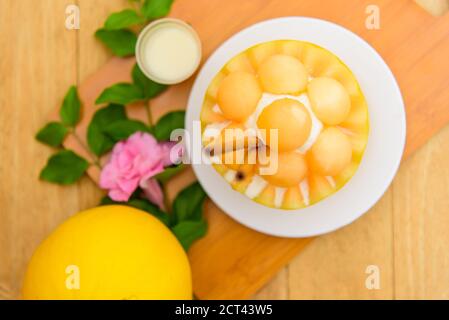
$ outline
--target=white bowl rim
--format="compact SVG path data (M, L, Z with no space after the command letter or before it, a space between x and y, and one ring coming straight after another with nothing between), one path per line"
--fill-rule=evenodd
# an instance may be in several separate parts
M334 23L316 18L302 17L283 17L260 22L240 31L227 40L211 55L198 74L189 97L186 118L186 130L193 133L193 121L198 120L206 90L210 82L227 61L237 54L259 43L277 40L298 40L310 42L329 50L337 56L349 67L356 77L368 102L370 118L370 131L367 148L361 163L356 173L346 185L336 193L312 206L296 210L273 209L259 204L236 191L208 164L192 164L193 169L199 181L209 196L221 209L238 222L250 228L263 233L279 237L298 238L315 236L331 232L348 225L368 211L383 195L391 183L399 167L404 150L406 137L406 117L403 99L398 85L390 69L378 53L364 40L352 32ZM190 141L191 145L197 147L201 145L201 141Z

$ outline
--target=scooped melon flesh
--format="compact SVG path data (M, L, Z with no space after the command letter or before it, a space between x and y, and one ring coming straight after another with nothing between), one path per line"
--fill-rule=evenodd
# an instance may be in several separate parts
M231 148L221 142L224 137L223 133L216 141L227 151L220 159L227 155L233 159L242 158L242 152L236 149L237 144L244 147L245 163L214 164L214 167L234 189L250 198L254 201L273 208L297 209L312 205L334 193L346 184L356 171L362 158L368 141L369 129L369 115L367 103L359 84L349 68L333 53L312 43L293 40L279 40L259 44L244 51L232 58L223 68L209 85L203 106L204 111L201 115L202 126L230 121L229 128L236 127L250 128L257 133L257 137L237 136L231 139ZM230 117L224 113L219 103L218 92L224 80L236 73L248 73L253 75L258 83L259 90L271 96L277 96L274 105L261 106L259 102L254 104L252 113L243 120ZM246 153L250 145L249 141L256 141L251 144L258 154L263 154L261 147L276 150L281 156L278 164L282 169L271 176L260 172L264 162L260 161L255 165L246 163ZM270 140L270 131L263 133L264 129L278 129L278 146ZM292 97L292 103L287 95L298 96L302 94L301 98L308 98L310 105L306 107ZM283 154L300 153L291 157L302 157L302 161L285 161ZM311 121L314 115L323 125L320 130L315 130ZM237 88L235 97L236 101L242 95ZM300 122L293 114L302 115ZM255 197L254 189L261 190ZM246 113L237 109L237 113Z
M305 206L304 199L301 191L298 185L294 187L292 187L288 188L284 195L283 203L282 204L282 208L288 210L301 208Z
M330 195L335 191L335 189L326 178L326 177L312 173L308 176L309 194L309 200L311 204L316 203Z
M262 95L262 92L257 79L256 76L250 73L239 71L230 74L222 80L218 89L217 100L219 107L227 119L233 120L238 122L242 122L254 112Z
M270 175L263 175L263 178L270 183L275 186L284 187L288 187L297 186L305 177L307 173L307 165L305 159L303 155L296 152L287 152L283 153L279 153L275 158L272 154L269 158L269 162L277 162L275 167L276 169L274 174ZM274 165L271 163L261 165L261 164L258 165L258 169L269 166Z
M351 103L350 97L343 85L331 78L321 77L319 78L315 78L309 82L307 89L310 102L313 110L317 117L324 123L328 125L336 125L344 121L350 113Z
M352 155L352 146L349 139L340 129L333 127L329 127L321 132L317 140L311 149L310 156L310 164L316 172L325 176L334 176L338 174L351 163Z
M308 77L306 69L299 60L289 55L281 54L276 54L265 60L261 65L258 71L261 83L264 91L275 94L296 94L304 90L307 85Z
M258 128L264 133L266 143L272 148L276 149L276 141L271 141L270 129L273 129L278 131L277 147L279 151L291 151L303 145L309 137L312 125L310 114L303 104L295 100L287 98L284 98L273 102L263 110L257 121Z
M226 152L221 155L221 162L220 166L224 169L218 173L227 178L231 178L231 181L228 181L234 189L242 193L244 193L246 189L251 181L255 173L256 168L257 154L257 149L240 149L236 150L233 150ZM231 174L229 177L226 175L230 173Z

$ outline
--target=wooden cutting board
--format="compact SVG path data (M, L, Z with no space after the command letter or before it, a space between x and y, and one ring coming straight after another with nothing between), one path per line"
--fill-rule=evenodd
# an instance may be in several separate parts
M170 15L190 22L198 32L203 44L203 51L205 59L226 39L240 30L254 23L271 18L286 16L304 16L315 17L335 22L353 31L369 42L385 59L395 74L404 95L407 112L407 143L405 156L409 156L449 121L449 14L438 18L429 15L411 0L325 0L318 1L302 0L253 0L249 1L233 0L177 0ZM191 248L189 255L193 271L194 292L201 299L237 299L248 298L260 288L283 266L303 249L313 239L284 239L264 235L239 225L209 201L206 205L205 211L209 224L208 234ZM77 130L84 140L87 126L96 108L94 101L104 88L117 82L130 80L130 71L135 59L123 59L113 58L101 69L83 82L80 88L80 95L84 105L84 117ZM173 87L152 101L153 118L157 119L166 112L185 108L190 89L194 79ZM169 183L170 198L195 178L191 170L187 170ZM368 30L365 26L367 5L378 5L380 16L380 30ZM64 145L87 157L86 152L75 138L68 138ZM127 107L130 117L145 119L142 106L137 104ZM97 182L100 172L93 166L88 173Z

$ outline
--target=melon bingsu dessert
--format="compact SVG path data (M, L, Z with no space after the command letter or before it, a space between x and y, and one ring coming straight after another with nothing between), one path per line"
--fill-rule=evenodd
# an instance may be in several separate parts
M366 147L369 131L369 117L367 103L355 77L346 65L328 50L307 42L292 40L280 40L260 44L246 50L231 59L214 78L207 89L201 111L201 122L203 151L209 158L213 167L230 185L233 189L260 204L275 208L290 210L303 208L314 204L333 194L345 185L355 173L360 163Z

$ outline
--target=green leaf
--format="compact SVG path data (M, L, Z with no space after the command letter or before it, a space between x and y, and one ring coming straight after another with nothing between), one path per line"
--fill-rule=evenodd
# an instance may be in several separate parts
M157 218L166 225L167 225L168 227L170 218L168 214L160 209L159 208L159 207L144 199L132 199L127 203L131 206L142 210L147 212L151 214Z
M143 5L142 8L142 12L144 16L148 19L156 19L167 15L170 11L172 4L175 0L145 0Z
M62 106L60 110L60 117L63 124L67 126L75 126L78 122L80 118L81 107L81 103L78 94L76 86L72 86L68 91L63 101Z
M139 101L144 100L144 97L141 89L134 84L124 83L120 83L112 86L104 90L96 101L96 104L108 103L112 103L124 105Z
M108 196L104 196L101 200L100 202L100 206L113 205L119 204L123 204L124 203L117 202L113 200Z
M185 169L185 165L183 164L182 164L175 166L167 167L164 171L154 177L160 182L163 183L165 183L175 176L181 172Z
M104 132L115 141L118 141L126 139L130 136L136 132L150 132L150 128L142 122L134 120L120 120L112 123L108 125L104 128Z
M112 149L116 141L114 140L104 132L105 128L112 123L121 120L127 119L125 109L123 105L112 104L108 106L100 109L94 114L94 115L88 127L87 136L87 141L90 148L95 155L100 156L104 154Z
M43 128L37 133L36 138L39 141L50 146L57 147L61 146L62 143L68 132L68 130L65 126L58 122L50 122Z
M104 29L109 30L117 30L127 28L139 24L143 23L147 20L138 14L137 12L131 9L126 9L116 13L111 14L107 19L104 25Z
M169 215L158 207L145 199L132 199L128 202L116 202L107 196L106 196L101 200L101 205L125 205L133 207L144 211L149 213L159 219L163 223L168 226L169 224Z
M80 179L88 168L89 164L86 160L76 154L72 151L68 150L64 150L52 156L49 160L45 168L41 172L40 179L59 184L66 185L71 184L75 182Z
M179 193L174 202L173 207L173 225L179 224L184 221L198 221L202 219L203 211L203 205L206 198L206 194L199 183L196 182L183 190Z
M146 77L137 64L136 63L132 71L132 76L134 84L139 87L142 91L146 99L151 99L155 97L164 91L168 88L168 86L161 84L155 82Z
M162 117L157 123L154 128L155 136L158 141L166 141L170 140L170 136L172 132L177 129L181 129L184 128L185 118L185 111L175 111L167 114Z
M137 41L137 36L131 31L127 29L113 30L108 30L103 28L98 30L94 35L105 44L115 55L120 57L131 56L135 54L135 48Z
M175 235L183 247L185 251L188 251L193 242L202 237L206 234L207 230L207 222L203 219L199 221L188 221L182 222L172 228L172 231Z

